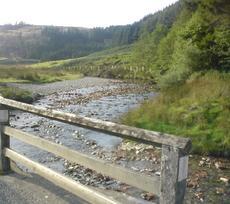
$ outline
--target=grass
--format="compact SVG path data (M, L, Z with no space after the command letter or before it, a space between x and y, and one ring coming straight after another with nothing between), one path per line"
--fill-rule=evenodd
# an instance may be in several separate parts
M87 56L77 58L62 60L50 61L32 64L23 66L22 72L26 73L25 78L22 73L20 77L6 77L12 82L20 80L28 82L37 82L44 83L56 81L65 79L69 79L70 74L79 74L80 73L86 76L93 76L107 78L127 79L138 80L152 81L150 70L144 67L137 67L133 64L132 55L132 45L126 45L93 53ZM0 81L3 81L5 77L0 77ZM16 72L18 73L21 71L17 68ZM49 77L47 80L47 76L53 76L55 77ZM28 70L33 70L32 73Z
M84 57L70 59L45 62L29 65L27 66L31 68L42 69L50 69L63 70L81 73L87 76L94 76L108 78L130 79L147 80L151 80L151 76L148 71L148 70L143 67L137 67L132 64L132 59L131 52L132 46L128 45L101 51L100 52L96 52Z
M54 68L66 66L64 65L71 62L72 61L74 60L72 59L65 59L67 60L62 60L50 61L37 63L30 65L26 66L29 68L41 69L43 68L47 69L48 68Z
M6 98L15 100L27 103L32 103L34 100L34 98L30 92L28 91L23 90L18 88L12 87L0 87L0 95L1 95Z
M221 156L230 156L230 78L230 74L226 73L210 72L204 74L195 74L183 85L172 87L162 91L157 97L150 101L143 104L139 109L130 112L122 119L123 123L136 126L142 128L163 132L165 132L181 136L190 137L193 142L193 153Z
M132 78L131 74L129 74L133 72L128 69L130 62L130 56L131 46L123 46L94 53L84 57L63 60L51 61L44 62L32 64L19 64L21 65L13 64L0 64L0 82L21 82L46 83L58 81L63 80L76 79L82 76L82 74L86 76L95 76L111 78Z
M62 70L53 68L54 69L36 68L32 68L22 65L15 66L7 65L3 65L5 66L0 66L0 74L1 72L0 78L0 82L4 83L9 82L22 82L27 83L25 82L32 83L48 83L57 81L66 80L77 79L81 77L81 73L80 75L79 72Z
M54 68L69 67L75 65L77 65L80 61L80 63L85 64L91 63L92 61L96 60L96 61L103 58L107 58L109 56L120 55L127 54L130 50L131 52L131 46L120 46L122 47L118 47L101 51L90 54L90 55L78 58L75 58L63 60L50 61L38 63L31 65L30 65L27 67L34 68Z

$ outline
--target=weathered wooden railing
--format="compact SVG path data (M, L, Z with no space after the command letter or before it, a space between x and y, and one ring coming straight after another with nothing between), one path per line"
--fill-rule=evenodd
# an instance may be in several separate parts
M28 168L30 168L36 173L57 185L92 203L102 203L106 204L118 202L109 197L104 195L70 179L19 154L10 148L10 137L16 138L24 142L55 154L68 160L79 164L103 174L148 192L151 192L158 195L161 204L178 204L183 203L184 196L186 188L186 182L188 167L188 154L191 148L191 142L189 139L136 128L110 122L80 116L68 113L65 113L49 109L26 104L7 99L0 96L0 171L2 174L10 172L10 160L20 163ZM160 176L150 177L125 168L70 149L64 146L35 136L13 128L9 126L9 109L16 109L31 113L48 118L108 134L117 136L123 138L127 138L142 143L156 145L162 147L161 166L161 172Z

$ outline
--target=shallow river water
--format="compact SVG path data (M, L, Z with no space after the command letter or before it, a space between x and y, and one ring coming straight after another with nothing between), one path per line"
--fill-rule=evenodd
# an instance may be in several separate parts
M35 102L34 105L50 108L89 117L110 121L118 121L122 114L138 106L142 102L147 99L154 96L154 93L136 93L129 90L135 89L136 85L120 83L116 84L76 89L62 92L55 92L54 94L48 95ZM18 111L14 111L10 114L12 115L10 122L12 126L22 130L66 146L82 152L93 154L92 151L99 148L109 152L116 149L117 146L121 143L122 139L120 138L89 130L48 119L31 114ZM43 163L53 169L63 172L64 168L63 164L64 160L56 157L49 153L19 141L15 139L11 139L11 147L17 151L36 161ZM119 94L119 90L116 94L112 93L119 89L123 90L127 88L129 89L128 93L124 93L124 91ZM94 149L88 150L94 146ZM112 94L104 94L108 92Z

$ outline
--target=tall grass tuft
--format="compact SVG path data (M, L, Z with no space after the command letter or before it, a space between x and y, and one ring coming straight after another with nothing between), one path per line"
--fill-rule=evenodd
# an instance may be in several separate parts
M0 95L6 98L15 100L27 103L32 103L34 101L34 97L33 97L32 93L31 93L28 91L23 90L15 87L1 87L0 85Z
M76 79L81 77L81 73L80 75L79 72L75 71L68 71L55 68L46 68L48 69L42 68L33 68L20 65L21 66L8 66L4 65L6 66L0 66L0 82L18 82L47 83L64 80L69 79Z

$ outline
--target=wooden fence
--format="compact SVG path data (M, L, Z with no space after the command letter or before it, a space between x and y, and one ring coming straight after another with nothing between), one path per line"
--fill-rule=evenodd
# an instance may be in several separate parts
M69 161L74 162L98 172L102 174L121 181L125 183L151 193L158 195L161 204L178 204L183 203L184 196L186 188L186 181L188 169L188 154L191 148L191 141L186 138L177 137L172 135L151 131L141 129L105 121L80 116L72 114L26 104L4 98L0 96L0 173L5 174L10 172L10 160L20 163L26 167L31 168L34 172L70 192L86 200L91 203L96 203L113 204L118 202L107 196L77 182L25 157L10 148L10 137L16 138L24 142L47 151L64 158ZM70 124L123 138L127 138L141 143L154 145L162 147L161 164L161 172L160 176L148 176L120 166L70 149L64 146L21 131L13 128L9 126L9 109L15 109L31 113L48 118Z

